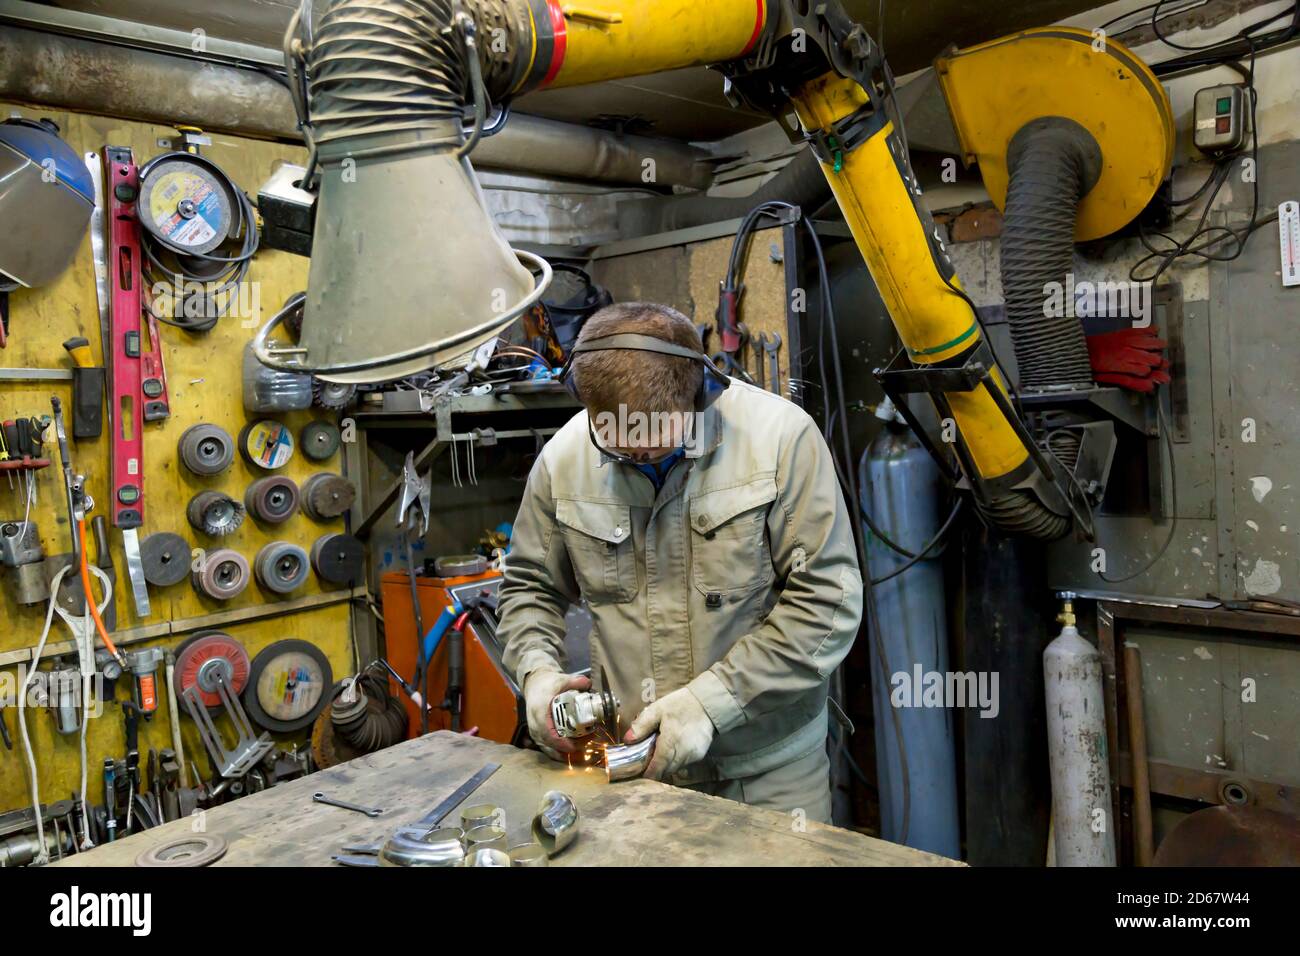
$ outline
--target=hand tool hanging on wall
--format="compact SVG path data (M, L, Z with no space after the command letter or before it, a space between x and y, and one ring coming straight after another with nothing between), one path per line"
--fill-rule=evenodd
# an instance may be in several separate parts
M111 382L109 408L112 445L111 489L111 513L114 526L121 532L137 618L149 617L151 610L140 554L138 531L143 522L143 413L141 319L143 306L139 220L136 215L138 177L131 149L106 145L104 149L104 175L108 236L108 287L110 291L110 343L109 362Z
M96 438L102 433L102 412L105 382L105 372L103 367L94 364L87 338L77 336L69 339L62 344L74 361L73 376L73 435L75 439Z

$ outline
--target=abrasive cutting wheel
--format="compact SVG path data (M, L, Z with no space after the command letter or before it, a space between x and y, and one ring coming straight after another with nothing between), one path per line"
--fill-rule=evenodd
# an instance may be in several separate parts
M205 555L198 570L193 571L191 575L192 585L197 592L215 600L224 601L238 596L247 586L251 576L248 562L242 555L231 549L219 549Z
M215 537L227 535L239 528L244 519L245 509L242 504L224 493L213 490L205 490L195 495L187 505L186 514L188 521L194 529Z
M240 694L248 684L251 664L246 651L241 644L227 634L217 631L202 631L183 642L176 650L173 686L178 701L189 687L196 686L201 701L210 711L217 713L223 709L218 690L220 683L224 683L232 696Z
M333 682L332 670L324 652L306 640L286 639L271 644L258 653L252 662L248 684L243 698L246 709L254 722L270 732L288 733L303 729L312 723L328 703L327 693Z
M199 476L213 476L226 470L233 461L235 445L230 435L217 425L202 423L189 427L180 437L178 443L178 456L187 469Z
M245 492L244 503L249 513L256 519L265 523L276 524L286 521L297 511L299 502L299 488L290 478L282 476L267 476L252 483Z
M237 444L241 456L250 466L269 471L274 471L284 466L291 460L296 443L292 431L280 422L269 419L247 423L239 433Z
M299 442L303 455L312 461L326 461L338 451L341 439L339 428L334 423L321 420L313 420L304 426L299 435Z
M254 570L258 581L263 588L278 594L289 594L304 584L309 574L310 564L306 550L290 542L278 541L269 543L259 550L254 563Z
M322 581L333 584L347 584L360 580L364 572L365 549L361 541L353 535L342 533L330 533L322 536L313 543L310 554L311 566Z
M340 516L353 506L357 492L351 481L339 475L330 473L318 473L307 479L303 484L301 492L301 508L306 515L316 521L326 521Z
M184 580L191 571L191 550L187 541L179 535L171 532L156 532L143 539L140 547L144 575L147 582L157 587L171 586Z

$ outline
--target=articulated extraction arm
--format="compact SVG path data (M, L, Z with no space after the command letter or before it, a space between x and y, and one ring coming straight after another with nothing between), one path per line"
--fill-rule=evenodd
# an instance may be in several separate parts
M531 90L574 86L697 65L714 65L727 77L728 96L769 113L814 150L906 350L884 376L893 393L926 392L958 431L955 446L963 477L988 519L1007 531L1053 539L1085 519L1058 461L1055 469L1021 422L977 319L921 198L893 102L893 80L876 43L834 0L492 0L334 0L307 37L296 24L286 39L287 56L309 77L298 98L324 182L315 238L342 227L326 210L331 178L346 158L462 141L458 117L471 96L482 124L487 100L498 105ZM340 267L314 257L304 334L308 335L316 286L331 282ZM1129 219L1150 197L1165 172L1156 168L1128 215ZM1083 31L1057 31L1051 35L1087 42ZM1017 104L1025 120L1037 119L1036 106ZM968 163L980 152L978 143L963 142ZM997 89L981 109L997 113Z

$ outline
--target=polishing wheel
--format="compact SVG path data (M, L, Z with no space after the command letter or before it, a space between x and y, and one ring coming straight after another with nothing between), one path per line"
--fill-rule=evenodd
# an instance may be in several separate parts
M150 584L160 587L170 586L181 582L191 572L191 550L187 541L178 534L167 532L157 532L145 538L141 543L141 555L145 579Z
M258 553L254 563L255 574L262 587L277 594L288 594L302 586L308 577L310 566L308 556L303 548L290 542L278 541L265 545Z
M178 456L187 469L199 476L212 476L225 471L233 461L235 447L232 438L224 429L212 424L200 423L189 428L181 435L178 444Z
M317 521L324 521L339 517L353 506L357 492L351 481L339 475L330 473L319 473L309 477L302 487L302 509L307 516Z
M249 513L256 519L267 523L276 524L286 521L297 511L299 502L299 489L291 479L283 476L269 476L257 480L250 485L244 494L244 503Z
M207 554L201 564L199 569L192 572L191 579L194 589L200 593L215 600L229 600L239 595L247 587L251 575L247 560L239 553L231 549L220 549Z
M203 631L183 642L176 650L173 686L178 700L190 686L196 687L201 701L210 710L218 710L223 706L217 689L223 682L232 695L239 695L248 684L251 664L247 653L241 644L225 633L217 631Z
M310 554L312 568L321 580L333 584L348 584L359 580L364 574L365 549L361 541L353 535L342 533L331 533L322 536L314 542Z

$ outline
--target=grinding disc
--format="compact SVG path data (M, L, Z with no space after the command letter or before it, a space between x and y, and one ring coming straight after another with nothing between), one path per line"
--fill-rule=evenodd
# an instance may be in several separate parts
M320 580L333 584L347 584L360 580L364 573L365 549L361 541L353 535L342 533L329 533L315 540L310 553L311 564Z
M235 531L243 522L245 511L244 505L223 493L211 489L197 493L187 505L186 513L188 521L194 529L212 536L223 536Z
M241 430L237 442L240 454L249 465L267 471L277 470L287 464L293 456L295 440L289 427L270 419L247 423Z
M289 477L279 476L269 476L257 480L250 485L244 494L244 503L249 513L256 519L267 523L276 524L286 521L297 511L299 502L299 491L297 486Z
M323 521L339 517L349 509L355 501L356 491L352 483L347 479L339 475L330 473L318 473L307 479L302 488L302 511L314 520Z
M213 424L201 423L188 428L180 437L178 444L178 456L187 469L197 475L212 476L225 471L234 459L234 442L225 430Z
M320 379L313 379L313 395L315 403L322 407L334 409L343 409L355 398L357 389L354 384L327 382Z
M217 631L202 631L184 642L176 649L173 688L179 700L187 688L196 684L201 702L209 709L222 707L218 689L219 683L224 682L228 690L234 695L242 693L248 682L251 665L246 651L241 644L225 633Z
M302 586L307 579L310 567L307 553L299 546L290 542L279 541L269 543L259 550L254 563L255 574L262 587L277 594L288 594Z
M191 256L203 255L211 252L239 231L240 215L236 199L216 165L198 155L178 151L155 158L143 167L136 207L138 217L144 229L174 251Z
M252 661L248 684L243 695L246 708L253 721L264 729L279 733L288 733L303 729L312 723L328 703L328 692L333 682L332 669L324 653L316 646L306 641L287 638L267 646Z
M247 587L251 575L247 560L239 553L230 549L220 549L207 554L202 561L200 570L192 571L191 582L196 591L215 600L229 600L239 595Z
M170 586L181 582L191 571L191 550L187 541L178 534L167 532L159 532L148 536L141 543L141 555L145 579L150 584L160 587Z
M315 461L325 461L337 452L341 440L339 428L332 423L322 420L313 420L304 426L299 435L299 441L302 452L308 459Z
M228 847L225 839L217 835L201 834L189 834L163 842L142 852L136 857L135 867L196 867L207 866L224 856Z

